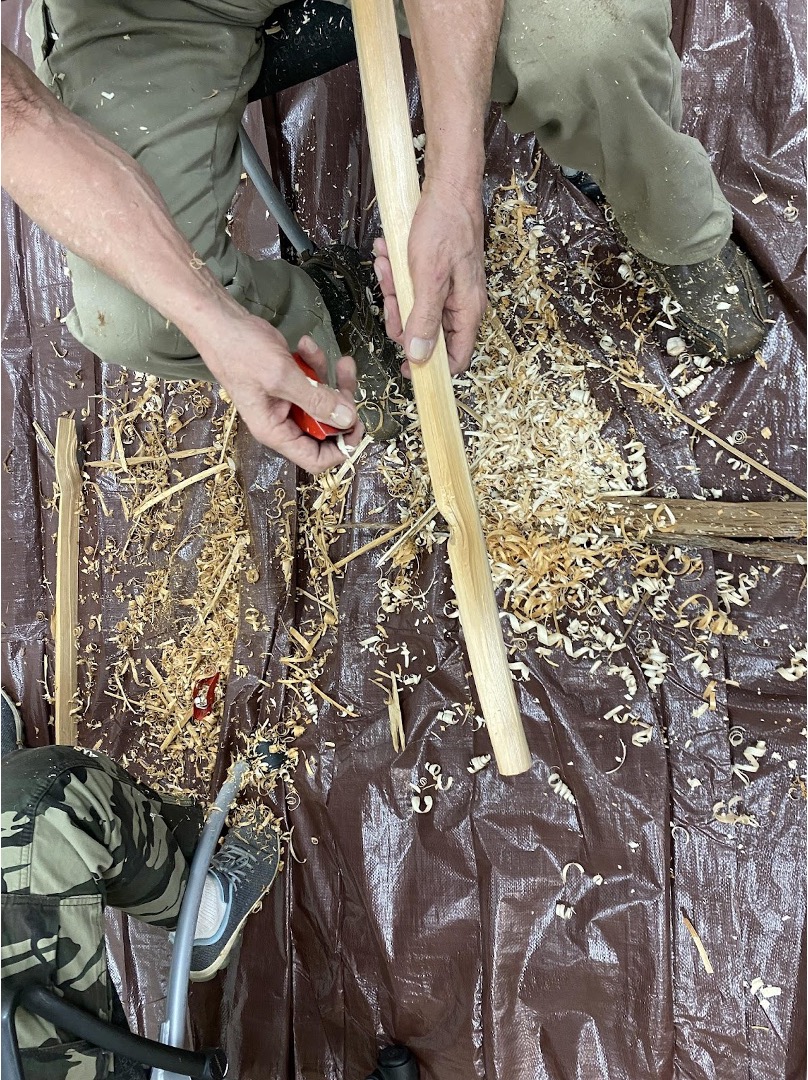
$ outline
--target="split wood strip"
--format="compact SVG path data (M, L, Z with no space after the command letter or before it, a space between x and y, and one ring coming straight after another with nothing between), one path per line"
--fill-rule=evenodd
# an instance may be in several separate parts
M438 508L436 504L432 504L416 521L412 523L405 533L386 551L378 561L377 568L381 567L392 558L397 551L426 525L431 520L438 514Z
M132 516L135 520L149 509L191 485L211 477L230 467L228 462L221 462L216 465L208 468L183 480L143 502L134 512Z
M178 719L169 733L162 742L160 748L161 751L166 751L187 724L193 718L193 710L184 716Z
M33 427L38 440L52 461L55 461L55 450L54 446L37 420L33 420Z
M248 537L242 536L237 539L227 565L224 571L213 595L206 605L204 609L199 615L199 622L202 624L214 608L223 590L234 570L248 542Z
M500 774L511 775L529 770L531 762L503 640L486 547L466 456L450 375L444 336L441 332L430 361L412 366L412 383L421 423L427 462L436 502L450 529L448 551L458 609L475 684ZM407 258L407 245L412 220L420 197L398 35L392 0L353 0L352 9L364 103L376 190L402 321L406 324L414 299Z
M714 974L714 970L704 945L691 920L682 912L682 917L685 925L692 938L704 966L705 970L708 974Z
M410 522L400 524L381 536L353 551L336 563L332 564L331 571L335 572L341 569L348 564L361 555L385 543L394 536L398 535L404 530L410 528Z
M605 502L618 506L637 522L645 520L663 539L671 533L691 537L696 540L714 536L739 538L746 537L758 539L797 538L806 536L806 503L774 501L752 502L735 502L689 499L656 499L638 495L611 495L607 493L599 497Z
M751 558L784 563L805 565L808 560L808 549L805 544L770 541L741 541L719 536L705 537L698 539L691 535L681 535L673 533L652 533L645 538L645 542L668 547L673 543L682 547L701 548L732 554L737 554Z
M402 753L406 744L397 680L395 672L390 672L391 686L387 703L388 709L392 743L395 752Z
M55 470L59 493L56 563L56 592L53 631L55 651L54 697L55 703L55 740L57 744L75 745L77 740L76 716L74 712L77 683L77 660L79 517L81 498L81 479L77 459L78 438L75 420L71 417L58 417L55 447Z
M191 448L164 453L165 457L171 460L178 460L215 452L217 448L213 446ZM85 462L86 467L109 469L122 469L120 459L101 459ZM154 455L138 455L126 459L128 466L161 462L163 459Z

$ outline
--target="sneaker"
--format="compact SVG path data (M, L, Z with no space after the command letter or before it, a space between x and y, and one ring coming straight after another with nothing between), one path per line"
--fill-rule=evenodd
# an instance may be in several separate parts
M225 966L248 916L260 907L261 901L273 883L278 871L280 856L278 838L273 831L256 832L248 828L234 828L229 832L213 858L209 872L220 892L219 898L224 912L219 929L208 938L195 940L192 952L190 980L194 982L207 981Z
M0 692L1 703L0 724L0 757L4 758L9 754L24 747L24 730L21 715L17 706L7 692L3 688Z
M343 354L353 356L356 364L358 384L357 409L366 431L374 441L387 441L396 437L402 429L398 416L405 399L405 386L395 345L387 336L379 316L382 300L370 258L364 258L360 252L345 245L337 244L302 257L301 266L318 287L330 316L337 341Z
M730 239L717 257L690 265L672 266L644 261L645 265L660 288L682 307L676 318L684 335L707 354L723 362L735 363L750 359L763 342L767 329L768 301L760 278L752 263Z

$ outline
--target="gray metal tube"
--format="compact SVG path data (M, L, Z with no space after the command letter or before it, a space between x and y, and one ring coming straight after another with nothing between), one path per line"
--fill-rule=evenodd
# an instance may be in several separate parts
M315 246L302 229L281 195L242 124L239 133L244 167L276 222L299 254L313 251Z
M175 936L167 996L166 1020L161 1035L163 1042L170 1046L179 1047L183 1045L185 1033L185 1017L193 940L206 876L218 841L224 826L227 813L238 792L247 767L246 762L237 762L231 777L223 784L209 813L192 860ZM165 1073L166 1079L173 1074Z

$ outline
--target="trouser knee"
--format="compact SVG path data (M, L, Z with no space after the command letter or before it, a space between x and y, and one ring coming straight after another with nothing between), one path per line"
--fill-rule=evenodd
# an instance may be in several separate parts
M73 336L103 362L167 377L211 379L210 374L201 362L196 351L175 326L142 299L95 268L70 255L67 260L71 271L74 306L67 317L67 326Z
M695 140L678 132L681 117L680 64L669 38L670 7L666 0L611 0L588 5L585 21L580 5L536 5L530 0L508 0L494 76L493 96L503 103L503 114L510 127L519 132L534 131L541 145L556 163L590 172L601 186L629 243L640 253L658 262L691 263L715 256L726 241L731 227L731 210L718 187L705 151Z

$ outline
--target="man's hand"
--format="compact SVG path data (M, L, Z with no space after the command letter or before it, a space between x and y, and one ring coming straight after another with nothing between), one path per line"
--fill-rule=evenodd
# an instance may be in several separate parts
M201 327L193 342L209 369L225 388L250 431L257 440L313 474L317 474L344 461L344 456L332 437L321 442L304 434L289 415L292 404L297 405L317 420L342 429L347 445L356 445L363 433L354 405L356 379L354 362L349 356L338 360L336 371L339 391L324 385L313 385L296 364L281 334L267 322L246 312L233 302L219 320ZM326 356L310 337L303 336L296 349L322 380L326 378Z
M403 374L410 376L409 362L423 362L432 354L440 327L444 328L451 374L465 371L469 365L479 327L487 302L484 272L482 203L478 191L466 191L427 178L413 222L408 240L408 258L415 296L412 312L403 328L385 242L382 238L374 243L375 267L384 297L385 322L388 335L403 346L408 360L402 367Z
M255 438L315 474L345 460L333 438L321 443L303 433L289 416L292 403L316 418L344 431L346 443L355 444L362 433L352 398L356 385L354 362L346 356L337 364L338 391L311 384L294 361L282 335L268 323L245 312L198 259L172 219L154 182L129 155L63 107L18 58L3 47L2 96L4 113L2 185L29 216L64 245L150 303L191 341L214 376L227 390ZM326 357L310 338L303 338L297 347L317 374L325 379Z

